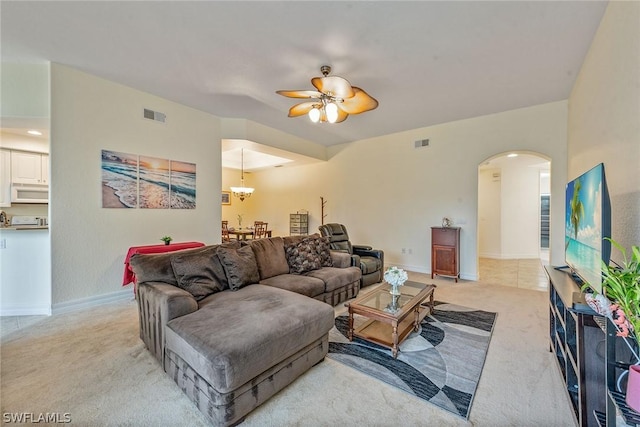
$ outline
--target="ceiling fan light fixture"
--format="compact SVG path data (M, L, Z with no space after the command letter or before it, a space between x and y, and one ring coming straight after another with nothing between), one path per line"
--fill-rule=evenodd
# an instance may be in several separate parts
M338 108L336 104L331 102L330 102L326 104L325 109L328 123L334 123L337 121L338 117Z
M310 100L293 105L289 110L288 117L296 117L307 115L313 123L339 123L344 121L352 114L358 114L378 108L378 101L360 88L353 86L344 78L337 76L328 76L331 71L331 66L323 65L321 69L322 77L315 77L310 80L316 90L279 90L275 92L283 96L293 98L306 98Z
M308 114L311 121L315 123L317 123L320 119L320 114L321 116L320 110L316 107L315 107L311 109Z

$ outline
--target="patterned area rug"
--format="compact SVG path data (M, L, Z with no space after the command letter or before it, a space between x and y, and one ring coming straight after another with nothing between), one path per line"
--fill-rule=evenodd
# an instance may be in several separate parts
M392 358L390 349L356 338L350 343L348 339L348 315L336 316L335 326L330 332L328 357L352 367L460 416L467 418L483 367L497 314L456 305L436 301L434 313L424 319L418 332L413 332L401 345L397 359ZM354 321L356 325L367 320L359 316L355 316Z

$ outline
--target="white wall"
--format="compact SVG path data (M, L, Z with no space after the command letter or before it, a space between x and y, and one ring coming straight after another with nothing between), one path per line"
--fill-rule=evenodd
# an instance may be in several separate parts
M461 227L461 275L469 279L477 279L478 165L496 154L514 150L538 152L552 159L553 199L558 203L552 203L552 257L563 261L564 186L566 182L566 101L553 103L413 130L329 148L330 158L327 163L257 172L254 181L256 188L270 205L259 208L287 221L287 213L302 209L310 210L310 231L315 231L320 223L320 196L324 196L327 201L325 222L338 222L346 224L353 242L372 245L385 250L386 262L416 271L430 272L430 227L441 225L443 215L450 217ZM414 149L414 140L430 138L430 147Z
M2 96L1 101L2 118L40 118L48 120L50 104L49 99L49 64L16 64L3 62L1 66L1 74L0 85Z
M86 298L116 293L122 290L123 262L127 249L131 246L160 243L161 236L171 235L175 241L201 241L207 243L219 241L220 220L221 158L219 119L208 114L53 63L51 69L52 108L51 127L51 190L50 225L52 248L52 296L53 308ZM193 210L144 209L101 209L101 149L107 149L195 163L197 168L197 208ZM143 107L166 113L166 125L142 118ZM131 284L124 291L132 293Z
M502 230L501 234L502 244L502 258L512 259L535 258L539 257L540 192L539 183L539 169L514 165L508 163L502 167L501 189L502 199L501 208Z
M479 179L478 222L478 239L479 257L496 258L503 258L502 247L502 187L501 183L502 179L502 172L500 168L484 169L479 171Z
M640 244L640 38L640 2L614 2L609 3L573 89L569 101L568 142L568 166L569 178L574 178L599 163L603 162L612 204L612 237L626 247Z

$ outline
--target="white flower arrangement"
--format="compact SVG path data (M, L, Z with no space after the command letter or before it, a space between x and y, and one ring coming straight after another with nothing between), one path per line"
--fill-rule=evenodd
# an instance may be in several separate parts
M403 285L408 278L407 272L394 266L387 269L384 274L384 280L391 285L395 287Z

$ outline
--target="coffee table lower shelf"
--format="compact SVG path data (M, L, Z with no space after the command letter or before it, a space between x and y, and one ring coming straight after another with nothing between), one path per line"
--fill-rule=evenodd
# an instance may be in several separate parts
M413 331L418 331L421 322L432 310L431 305L419 305L418 317L410 314L399 322L397 328L397 342L394 338L394 328L393 323L391 323L374 319L370 319L358 327L353 329L353 335L363 339L377 344L390 349L394 358L397 357L398 347L408 336Z
M353 331L353 335L358 337L375 343L393 350L393 324L383 322L374 319L370 319ZM407 316L403 321L398 324L398 345L403 342L412 331L417 332L420 324L429 312L429 308L424 307L419 316L417 326L415 324L415 320L413 316Z

